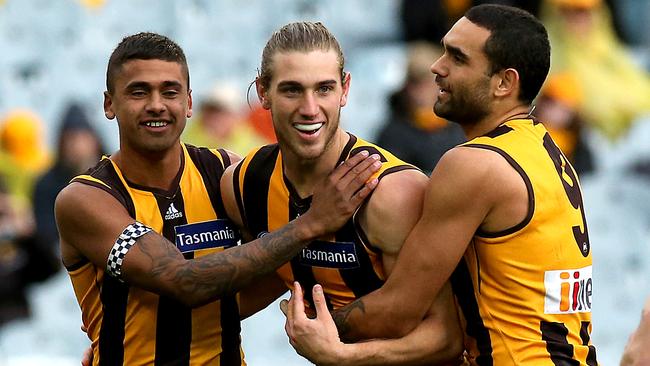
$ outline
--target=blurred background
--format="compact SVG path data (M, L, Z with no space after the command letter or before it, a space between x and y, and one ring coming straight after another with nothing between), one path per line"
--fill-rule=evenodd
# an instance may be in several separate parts
M197 144L224 147L243 154L256 145L274 141L269 115L257 105L254 90L246 92L258 69L262 49L271 32L288 22L298 20L321 20L341 41L352 81L349 102L342 114L342 125L351 132L379 144L429 173L445 150L463 141L462 131L433 114L433 78L428 68L439 54L439 40L469 6L491 1L523 7L540 17L547 26L552 46L552 71L536 103L535 113L546 125L580 174L594 259L593 338L601 365L617 365L628 336L638 323L644 299L650 295L650 163L650 2L646 0L549 0L527 1L418 0L177 0L0 0L0 365L77 365L88 341L80 329L80 314L67 274L61 269L52 206L57 193L73 176L93 165L101 154L117 150L117 124L104 118L102 105L107 59L123 36L142 31L155 31L171 37L185 49L190 69L196 116L189 122L183 140ZM306 365L289 345L283 330L283 318L276 304L242 323L244 345L249 365Z

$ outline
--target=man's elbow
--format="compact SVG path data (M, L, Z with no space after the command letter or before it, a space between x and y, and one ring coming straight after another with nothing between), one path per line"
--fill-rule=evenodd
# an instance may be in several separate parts
M398 313L400 314L395 314L389 318L391 321L382 322L384 325L384 332L383 337L392 338L400 338L405 336L408 334L420 324L422 320L404 313Z

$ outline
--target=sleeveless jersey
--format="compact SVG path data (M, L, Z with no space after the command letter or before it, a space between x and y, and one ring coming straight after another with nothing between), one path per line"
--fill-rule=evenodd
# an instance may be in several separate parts
M240 346L240 321L237 299L232 296L192 309L173 299L131 286L105 274L104 267L96 267L87 260L67 267L89 336L92 341L93 365L245 365ZM221 198L219 181L230 160L225 150L211 150L183 144L181 166L171 191L147 188L128 182L115 163L106 157L83 175L75 177L72 181L90 185L105 190L127 209L131 217L145 224L175 244L188 260L222 250L237 243L238 235L232 223L227 219Z
M279 268L277 273L291 289L295 279L305 288L305 299L311 304L311 288L318 283L322 285L328 306L332 308L338 308L380 287L384 281L383 267L381 261L381 253L369 243L356 218L356 214L335 234L312 242L288 263ZM282 156L278 144L271 144L253 151L236 167L234 177L235 194L245 226L251 234L258 237L283 226L308 210L312 197L301 198L283 173ZM375 175L380 179L388 174L403 170L416 168L398 159L386 150L350 135L350 139L344 148L339 158L339 162L363 150L379 154L383 166Z
M452 284L466 321L466 346L472 359L480 365L596 365L596 351L591 342L592 260L581 191L576 172L540 122L529 119L509 120L486 135L469 141L461 146L491 150L500 154L522 177L528 190L529 204L527 216L524 221L508 230L496 233L477 231L452 278Z

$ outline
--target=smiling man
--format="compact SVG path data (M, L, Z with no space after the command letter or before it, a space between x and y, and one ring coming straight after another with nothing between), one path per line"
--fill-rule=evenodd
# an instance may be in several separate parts
M341 108L347 104L352 75L344 71L344 58L338 41L321 23L298 22L285 25L271 36L263 51L260 72L256 82L257 92L263 107L270 110L278 143L262 147L252 152L238 164L228 168L222 179L225 205L229 216L239 224L247 240L260 237L303 215L313 204L319 182L348 157L360 151L378 155L382 163L380 170L375 174L379 182L372 194L338 232L319 237L278 270L274 286L266 284L243 296L242 305L253 304L246 299L274 299L296 283L309 288L319 282L322 286L325 306L331 309L339 308L380 287L390 272L404 240L419 216L427 177L411 165L399 160L389 152L343 130L340 125ZM455 360L461 352L461 337L450 287L445 285L438 297L427 305L428 309L420 326L403 339L373 343L373 356L350 360L350 364L359 365L431 363ZM305 298L314 311L310 291ZM326 360L310 358L319 365ZM258 309L241 309L245 314Z

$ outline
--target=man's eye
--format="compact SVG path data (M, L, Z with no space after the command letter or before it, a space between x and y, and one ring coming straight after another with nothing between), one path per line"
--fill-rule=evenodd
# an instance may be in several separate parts
M333 90L333 87L329 86L321 86L318 90L319 93L325 94Z
M290 94L298 94L300 92L299 88L293 87L285 89L285 93Z

